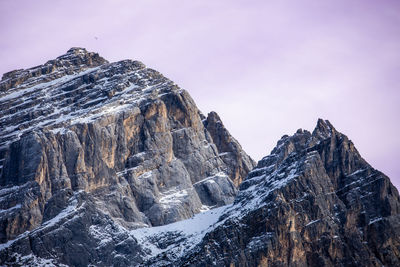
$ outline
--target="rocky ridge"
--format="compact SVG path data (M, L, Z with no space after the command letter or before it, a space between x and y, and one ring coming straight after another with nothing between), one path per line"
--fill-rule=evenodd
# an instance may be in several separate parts
M269 156L262 159L243 182L234 203L226 208L205 235L201 242L182 257L169 259L168 265L181 266L400 266L400 198L397 190L391 183L388 177L371 167L360 155L348 137L337 131L328 121L320 120L312 133L300 129L292 136L283 136ZM164 255L152 261L153 266L157 264Z

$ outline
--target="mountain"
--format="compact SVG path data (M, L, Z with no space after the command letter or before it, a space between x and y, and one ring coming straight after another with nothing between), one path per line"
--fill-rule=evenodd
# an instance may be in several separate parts
M60 266L339 266L400 266L400 196L387 176L371 167L360 155L348 137L337 131L329 121L319 119L313 132L299 129L294 135L282 137L270 154L255 164L226 129L217 114L212 112L206 117L198 110L188 93L160 74L138 62L128 60L110 64L98 55L79 48L73 48L64 55L43 65L26 70L19 70L5 74L0 84L1 125L0 150L1 174L0 187L0 264L16 266L35 265Z
M283 136L271 153L262 159L241 184L234 203L195 216L191 219L164 226L147 229L138 229L130 233L145 247L149 249L144 266L400 266L400 200L398 192L387 176L371 167L360 155L348 137L336 130L329 122L320 119L312 133L300 129L292 136ZM191 228L191 224L197 224L197 228Z
M14 71L4 74L0 84L0 186L0 262L15 262L16 258L31 255L37 259L54 258L59 262L71 265L83 265L99 261L109 265L119 253L102 258L112 247L131 252L137 245L135 239L127 239L125 246L117 238L106 244L97 238L96 233L123 227L130 230L137 228L162 225L188 218L202 211L232 203L237 192L237 186L255 164L225 128L217 114L211 113L207 118L199 111L189 94L159 73L136 61L126 60L111 64L95 53L89 52L82 48L72 48L64 55L34 68Z
M387 176L371 167L360 155L348 137L336 130L329 122L320 119L312 133L300 129L292 136L283 136L269 156L263 158L251 172L242 184L233 205L227 206L213 226L209 228L201 242L179 259L173 260L174 264L182 266L352 266L400 266L400 200L398 192Z

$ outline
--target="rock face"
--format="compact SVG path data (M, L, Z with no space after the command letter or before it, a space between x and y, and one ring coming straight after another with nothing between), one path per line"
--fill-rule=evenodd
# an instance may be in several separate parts
M0 96L0 170L0 265L23 266L231 266L400 266L400 196L387 176L371 167L360 155L350 140L327 121L319 120L313 132L299 130L292 136L283 136L269 156L264 157L256 166L225 128L216 112L203 116L188 94L156 71L146 68L142 63L128 60L110 64L98 55L79 48L73 48L65 55L33 69L15 71L4 75L0 87L3 92Z
M171 261L174 265L185 266L364 266L400 266L400 200L398 192L387 176L371 167L359 154L350 140L344 135L340 133L327 121L319 120L316 129L311 133L300 129L292 137L284 135L270 155L262 159L241 185L233 206L228 206L212 227L208 228L202 241L185 255ZM151 262L155 265L160 257Z
M226 164L228 168L227 172L234 182L237 187L246 176L248 172L252 170L255 165L254 161L244 152L240 145L230 134L224 126L222 122L217 113L212 112L208 114L207 118L204 122L204 125L209 132L212 137L214 143L217 147L220 154L219 155Z
M245 177L255 163L241 150L240 146L222 126L218 130L224 136L219 139L217 132L210 133L203 123L204 116L198 109L188 93L157 72L136 61L127 60L114 63L109 63L98 55L81 48L72 48L66 54L37 67L6 73L0 83L0 241L0 263L12 264L32 262L43 263L50 258L56 262L74 266L101 265L125 265L129 262L140 262L142 250L135 239L120 229L130 230L138 228L162 225L189 218L202 211L232 203L237 192L235 185ZM213 142L214 138L218 138L218 146ZM224 151L219 151L219 146L224 147ZM224 155L230 154L228 161Z

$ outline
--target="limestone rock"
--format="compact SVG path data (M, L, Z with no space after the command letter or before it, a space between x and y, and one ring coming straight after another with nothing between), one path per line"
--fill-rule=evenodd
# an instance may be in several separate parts
M224 126L220 118L216 112L210 112L204 122L205 127L211 135L213 141L217 147L219 152L219 155L226 164L228 168L227 172L234 182L235 186L239 186L245 176L246 177L247 173L253 169L256 163L244 152L242 148L238 142L229 132Z
M187 92L159 73L136 61L126 60L110 64L98 55L81 48L72 48L65 54L38 67L6 73L0 83L0 262L9 264L24 260L41 262L51 257L55 262L74 266L124 264L140 259L141 249L135 239L122 231L167 224L189 218L202 211L231 203L237 191L232 182L242 178L247 174L248 168L234 174L227 171L235 168L236 162L252 161L241 149L236 151L235 161L228 162L221 157L217 147L202 122L203 116ZM209 181L216 181L212 186L208 186Z
M313 132L299 129L293 136L283 136L269 155L260 160L253 170L254 163L225 128L217 114L213 112L206 117L199 111L188 93L157 72L136 61L126 60L110 64L97 55L80 48L73 48L64 55L41 66L4 74L0 87L0 265L13 266L320 266L400 266L400 196L387 176L371 167L360 155L351 141L328 122L320 119Z
M398 192L387 176L371 167L360 155L350 140L338 131L327 121L319 120L313 133L299 129L293 136L283 136L270 155L262 159L241 185L233 206L228 206L214 225L208 229L206 235L199 244L184 255L169 262L169 266L358 266L400 266L400 200ZM160 256L150 262L156 266Z

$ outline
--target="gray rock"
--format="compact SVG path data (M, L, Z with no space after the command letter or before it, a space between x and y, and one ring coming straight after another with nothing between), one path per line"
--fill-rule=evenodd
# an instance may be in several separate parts
M199 111L188 93L160 74L139 62L127 60L110 64L97 55L80 48L73 48L64 55L35 68L7 73L0 82L0 226L0 265L15 266L260 266L400 266L400 196L387 176L371 167L360 155L350 140L327 121L319 120L313 133L299 129L293 136L283 136L269 156L264 157L252 171L254 163L243 151L238 143L227 131L216 113L210 113L207 118Z
M97 55L80 48L72 48L66 54L35 68L7 73L0 82L0 175L0 244L0 263L15 264L42 263L49 259L54 260L54 264L108 266L112 264L122 266L141 261L141 250L134 237L126 233L133 229L162 225L189 218L203 210L210 204L216 207L232 202L236 192L232 182L246 175L246 170L235 174L226 171L236 168L235 163L252 160L242 151L235 151L244 157L236 156L234 161L228 162L222 158L208 131L202 123L203 116L187 92L181 89L159 73L136 61L126 60L114 63L109 63ZM214 186L205 193L193 184L222 173ZM110 242L102 240L101 234L109 236ZM100 237L92 236L97 231Z
M350 140L344 135L340 133L327 121L319 120L313 133L299 129L293 136L283 136L270 155L262 159L241 185L239 192L232 207L228 207L215 226L210 228L202 241L194 248L181 257L169 260L164 266L358 266L400 266L400 200L398 192L387 176L371 167L360 155ZM151 265L158 266L160 255L149 261Z
M201 202L205 204L208 208L213 207L223 206L232 203L237 193L237 191L232 181L228 179L226 174L223 172L207 178L194 184L194 186L201 200Z
M204 121L204 125L210 134L214 143L218 147L219 155L227 166L227 174L231 177L233 177L233 181L236 186L239 186L243 179L247 174L250 171L256 166L255 162L244 152L242 148L238 142L228 131L224 126L220 118L216 112L210 112L207 117Z

